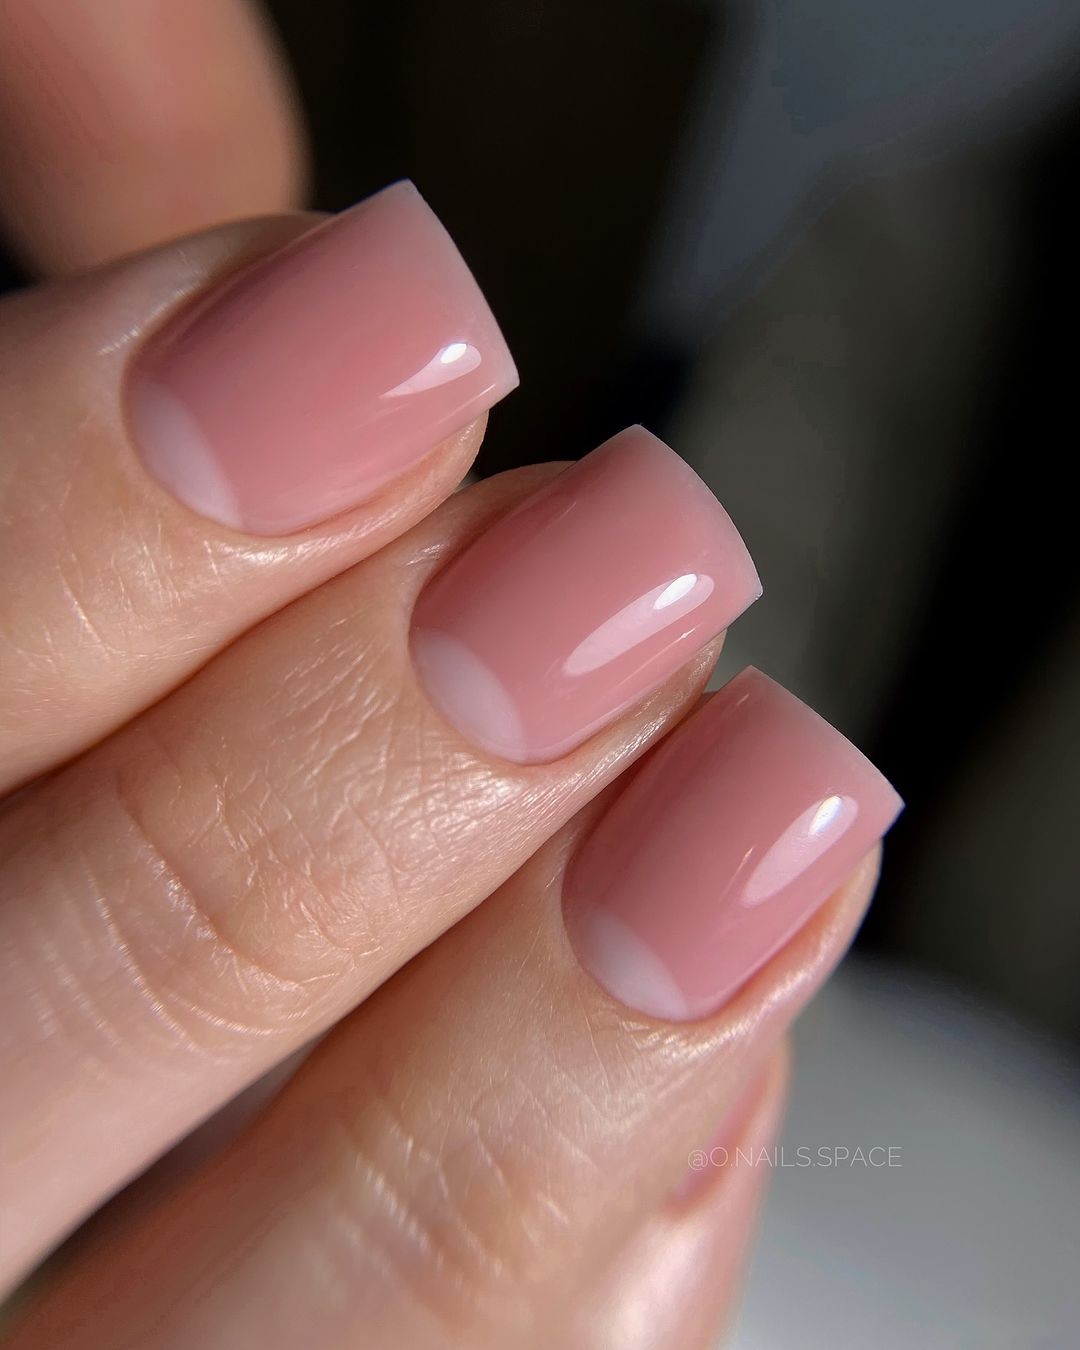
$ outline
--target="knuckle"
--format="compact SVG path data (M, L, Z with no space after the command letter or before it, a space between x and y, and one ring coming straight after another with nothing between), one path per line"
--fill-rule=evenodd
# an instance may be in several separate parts
M458 871L479 812L460 810L460 772L440 772L431 736L373 668L383 659L376 646L342 648L332 633L321 651L294 665L258 708L243 708L229 680L224 707L209 720L172 701L131 726L110 759L111 787L141 900L134 906L144 945L170 954L156 963L173 999L199 1005L208 1019L259 1018L265 1030L289 1023L347 980L358 986L357 974L386 975L418 933L431 929L431 889Z
M112 798L127 861L123 884L130 902L110 904L109 929L114 945L122 949L148 999L176 1025L198 1040L235 1037L238 1032L265 1034L284 1030L317 999L327 972L313 965L304 969L279 953L274 922L261 922L258 912L247 910L257 891L218 883L222 868L212 860L223 841L235 838L221 809L211 813L182 840L159 826L144 800L131 792L123 773L115 779ZM249 862L242 850L230 850L228 871L236 879L254 880Z

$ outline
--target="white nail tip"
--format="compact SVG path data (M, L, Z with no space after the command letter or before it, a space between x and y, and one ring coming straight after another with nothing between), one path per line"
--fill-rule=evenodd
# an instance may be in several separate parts
M220 470L218 458L210 450L200 429L185 407L159 384L144 380L139 383L137 395L132 400L131 411L144 457L157 479L195 512L233 528L243 528L241 511L233 488Z
M590 906L578 915L575 927L575 944L589 969L605 971L604 983L610 993L624 1003L661 1020L684 1021L692 1017L692 1011L682 990L667 967L643 941L627 925L604 910Z
M515 702L503 683L486 664L458 639L436 630L414 630L412 641L414 660L426 689L436 691L439 708L447 720L476 744L496 755L520 763L527 757L525 729Z

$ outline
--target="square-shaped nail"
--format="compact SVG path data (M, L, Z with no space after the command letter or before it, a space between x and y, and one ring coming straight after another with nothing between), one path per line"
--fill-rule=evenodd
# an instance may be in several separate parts
M427 585L413 616L412 649L417 669L432 701L466 738L487 752L518 763L546 762L565 754L669 678L762 593L751 558L729 517L703 482L671 449L642 427L620 432L496 523Z
M610 994L634 1009L667 1020L695 1019L714 1012L792 936L849 875L888 829L903 806L898 795L877 769L845 738L797 698L751 667L732 680L670 736L612 805L569 866L564 888L564 914L570 939L582 963Z
M254 534L273 535L292 532L360 504L512 390L518 382L514 364L483 295L450 237L411 183L403 182L386 189L241 271L153 335L134 361L128 384L128 414L136 449L150 473L186 505L217 522Z

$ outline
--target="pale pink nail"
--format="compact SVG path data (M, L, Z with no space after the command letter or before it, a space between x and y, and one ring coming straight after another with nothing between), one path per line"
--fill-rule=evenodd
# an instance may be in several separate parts
M733 524L706 486L676 454L642 427L619 433L494 525L427 586L414 613L412 643L415 662L431 700L467 739L487 752L520 763L546 762L565 754L658 686L739 615L762 592L755 569Z
M783 688L752 668L743 671L675 732L615 802L570 865L564 889L564 913L570 938L582 963L609 993L634 1009L667 1020L695 1019L714 1012L804 924L885 833L903 806L899 796L875 767L835 729Z
M270 536L296 530L357 506L507 394L518 382L513 362L483 295L444 228L410 183L398 183L302 236L269 258L250 266L153 337L133 365L128 388L129 416L136 447L149 472L186 505L217 522L251 533Z

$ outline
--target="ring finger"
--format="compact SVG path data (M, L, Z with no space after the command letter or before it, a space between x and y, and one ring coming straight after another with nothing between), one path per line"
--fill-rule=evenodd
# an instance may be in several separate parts
M613 799L599 803L532 859L503 889L415 960L322 1043L262 1119L176 1197L91 1254L14 1338L13 1350L142 1344L186 1350L212 1343L321 1349L346 1345L437 1347L558 1344L560 1310L609 1265L625 1239L681 1185L691 1151L703 1148L845 948L869 898L878 867L875 842L898 809L895 794L855 750L792 697L754 673L737 678L680 728ZM675 987L684 1014L697 999L694 1022L656 1015ZM665 924L652 930L638 903L646 891ZM764 798L756 774L764 764L773 788ZM836 797L853 811L821 809Z

